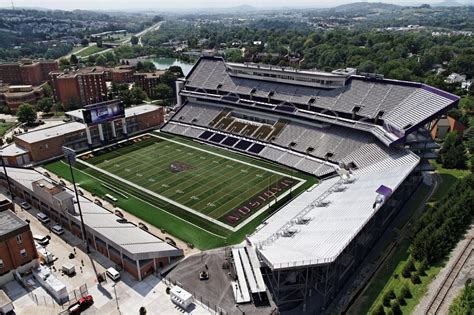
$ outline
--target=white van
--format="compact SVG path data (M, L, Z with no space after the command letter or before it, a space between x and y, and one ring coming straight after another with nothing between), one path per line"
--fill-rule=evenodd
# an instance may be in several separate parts
M39 235L33 235L33 239L39 244L43 246L49 245L48 244L49 242L49 238L47 236Z
M45 214L41 212L38 212L36 215L37 219L41 222L44 223L48 223L50 221L49 217Z
M52 232L58 235L62 235L64 232L64 230L62 226L57 224L51 227Z
M111 267L106 270L106 272L107 276L113 280L116 281L120 279L120 274L117 270L112 267Z

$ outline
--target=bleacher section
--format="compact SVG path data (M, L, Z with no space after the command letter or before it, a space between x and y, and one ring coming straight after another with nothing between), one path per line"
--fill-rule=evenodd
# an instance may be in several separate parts
M205 141L213 144L217 144L224 147L243 152L256 156L267 159L271 161L309 173L319 177L324 177L335 173L335 165L327 163L302 153L295 152L285 148L280 148L269 143L257 142L253 139L233 136L232 135L210 130L206 130L203 128L170 121L161 129L164 131Z
M280 135L272 142L283 147L289 147L293 150L304 153L308 153L319 158L323 159L327 158L332 161L339 161L362 145L374 140L373 136L369 134L360 132L351 132L346 128L333 125L327 128L320 128L299 123L294 122L290 122L282 131Z
M222 110L215 107L210 106L201 104L192 103L188 103L187 106L181 107L179 111L174 115L175 119L180 122L202 126L208 126L213 120Z
M236 76L229 72L224 61L219 58L202 58L188 77L183 93L202 93L204 97L220 100L231 100L240 106L250 106L291 113L300 116L308 116L309 112L315 115L326 114L331 123L342 125L348 121L337 119L341 116L350 121L355 128L365 124L365 129L372 133L387 145L404 135L404 130L421 124L440 111L445 110L456 102L459 98L453 95L419 83L388 80L351 76L347 78L344 86L329 89L278 82L270 82L263 78L257 77L253 79ZM378 130L377 126L381 127L385 123L394 128L384 130L395 138L386 137Z
M323 124L316 126L306 123L279 119L273 126L262 124L257 128L258 123L232 117L233 109L229 107L220 107L216 105L201 106L192 102L190 111L181 109L171 120L176 121L177 117L179 122L183 123L183 119L179 120L183 111L190 117L210 117L216 115L207 127L226 133L274 144L286 150L290 150L322 160L326 160L336 163L341 161L355 150L368 143L372 143L376 139L371 134L362 132L351 132L348 128L335 125ZM264 157L282 164L302 170L306 172L313 173L321 166L312 160L305 163L300 155L285 152L285 156L272 159L272 153L268 153L260 147L252 147L250 142L227 140L224 145L230 147L256 155L262 152ZM204 140L208 140L214 143L221 143L225 137L217 136L210 139L207 133L203 134L192 126L187 125L174 127L169 123L163 130L169 132L194 138L198 137ZM253 127L254 132L250 133L244 132ZM210 113L201 114L202 111ZM184 107L190 105L185 103Z
M252 295L252 299L256 305L268 302L268 297L266 293L266 288L255 251L253 248L237 247L232 248L232 254L234 261L234 265L237 276L238 287L234 288L234 295L237 303L250 302L250 292Z

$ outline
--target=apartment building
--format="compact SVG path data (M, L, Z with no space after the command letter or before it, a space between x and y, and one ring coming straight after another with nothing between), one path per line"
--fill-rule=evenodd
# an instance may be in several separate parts
M12 280L13 278L13 272L18 269L22 271L29 269L36 264L36 260L38 256L29 224L24 221L17 216L11 210L8 210L0 212L0 285Z

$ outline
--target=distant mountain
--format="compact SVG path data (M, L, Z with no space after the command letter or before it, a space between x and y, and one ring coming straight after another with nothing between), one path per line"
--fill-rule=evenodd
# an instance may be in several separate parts
M434 3L430 6L435 7L457 7L466 5L453 0L447 0L439 3Z
M366 2L357 2L355 3L345 4L334 7L329 10L338 13L346 13L361 12L382 11L391 11L400 9L402 6L386 3L377 2L379 3L370 2L372 3Z

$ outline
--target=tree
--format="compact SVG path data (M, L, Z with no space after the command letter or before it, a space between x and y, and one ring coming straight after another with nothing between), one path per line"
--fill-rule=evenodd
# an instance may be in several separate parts
M44 113L48 113L50 112L54 102L52 98L50 97L44 97L37 102L36 107L37 110Z
M410 258L406 263L402 271L402 276L405 278L410 278L411 274L412 271L416 271L415 265L414 264L413 259Z
M372 61L368 60L361 62L358 68L358 71L361 72L370 73L374 73L376 70L376 64Z
M383 305L387 307L390 307L390 303L392 299L396 298L396 296L393 290L394 289L390 289L390 290L386 292L383 296Z
M418 274L419 273L413 273L411 277L411 282L414 284L420 284L421 282L421 280Z
M106 66L107 62L107 61L106 57L102 54L100 54L96 59L96 65L101 66Z
M410 298L412 297L409 287L405 284L404 284L401 289L401 296L405 298L405 299Z
M74 54L73 53L70 57L70 64L76 65L76 63L77 65L79 61L77 56Z
M103 46L103 41L101 37L98 37L96 43L97 47L102 48Z
M179 66L170 66L167 70L166 72L172 73L178 76L179 78L184 77L184 73L181 67Z
M385 313L384 308L382 304L378 304L374 309L374 312L373 310L372 315L385 315Z
M78 109L81 107L81 103L79 99L78 98L73 96L73 97L68 98L63 105L64 110L68 111L76 109Z
M146 93L140 87L136 86L131 89L132 98L133 100L133 104L141 104L147 97Z
M37 114L35 109L32 105L28 103L23 103L25 104L20 105L17 111L16 115L18 119L18 121L27 125L30 125L35 122L37 118Z
M160 83L153 90L155 98L162 99L166 100L167 99L173 98L173 91L168 85L161 83Z
M89 46L89 40L85 38L81 40L81 45L85 47Z
M405 298L401 295L399 296L397 296L397 300L400 306L401 305L403 306L406 305L406 303Z
M52 89L49 83L45 83L42 88L43 89L43 93L45 97L52 97Z
M465 169L467 166L466 150L463 142L462 135L455 131L449 133L446 137L442 148L439 153L440 153L439 157L440 161L443 165L443 167L451 169Z
M426 276L426 272L425 272L428 268L428 263L426 259L424 259L420 264L418 268L419 275L422 276Z
M70 61L66 58L61 58L59 61L59 68L63 70L64 69L69 67L70 65Z
M402 314L402 313L399 302L396 300L395 300L391 302L391 309L394 315L398 315Z
M133 35L130 40L131 44L133 45L137 45L139 42L139 38L137 36Z
M138 71L142 71L144 68L143 62L139 61L138 61L136 65L136 70Z

